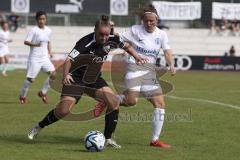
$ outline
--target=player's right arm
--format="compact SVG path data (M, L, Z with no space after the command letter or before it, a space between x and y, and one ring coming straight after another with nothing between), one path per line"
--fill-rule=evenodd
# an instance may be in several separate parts
M35 28L31 29L32 30L28 33L24 42L25 45L32 47L40 47L40 43L36 44L32 42L33 40L34 35L35 33L34 29Z
M72 62L70 58L67 58L65 61L63 68L63 84L68 85L70 85L72 81L73 83L74 81L70 73L69 74L70 67L71 69Z
M65 61L63 68L63 84L68 85L72 84L70 83L75 81L73 79L72 77L70 72L69 74L70 68L71 70L72 62L73 64L75 60L76 62L79 57L80 56L80 52L84 52L83 45L81 45L81 40L77 42L75 46L69 54L66 60Z

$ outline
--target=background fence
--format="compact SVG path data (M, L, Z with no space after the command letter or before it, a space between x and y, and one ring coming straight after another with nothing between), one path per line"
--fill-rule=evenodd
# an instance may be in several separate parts
M78 13L73 13L69 14L63 13L55 13L55 5L61 3L69 4L69 0L40 0L42 1L36 0L30 0L30 14L19 14L22 16L21 23L26 25L30 25L35 24L35 17L34 13L38 10L43 10L49 12L49 19L48 21L49 25L59 25L82 26L88 26L92 25L95 21L97 17L98 17L102 14L109 14L109 10L110 0L87 0L83 1L83 5L86 9ZM181 23L185 23L187 27L194 28L201 28L208 27L212 14L212 2L240 3L240 0L179 0L181 1L173 0L165 0L171 2L202 2L202 12L201 19L197 20L189 21L166 21L166 23L170 23L174 22L174 24ZM146 4L150 4L153 0L129 0L128 3L129 8L128 10L129 12L127 16L111 16L112 20L115 22L117 26L128 26L131 24L139 23L138 17L133 12L138 8ZM11 0L1 0L0 5L0 11L9 14L11 10ZM180 25L176 25L177 28ZM156 0L154 1L160 1Z

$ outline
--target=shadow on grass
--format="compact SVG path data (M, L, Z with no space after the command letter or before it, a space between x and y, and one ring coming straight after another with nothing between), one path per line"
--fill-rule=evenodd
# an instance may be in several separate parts
M4 136L0 136L0 141L7 143L18 144L46 144L46 145L50 144L54 144L71 145L84 145L84 143L83 139L79 138L63 136L55 135L51 135L38 137L34 140L29 140L27 137L27 135L8 135Z

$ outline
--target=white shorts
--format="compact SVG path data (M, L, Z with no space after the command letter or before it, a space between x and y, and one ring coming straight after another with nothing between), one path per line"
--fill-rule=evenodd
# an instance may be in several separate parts
M8 47L3 47L1 48L0 49L0 57L3 57L7 55L8 53L9 55L9 51Z
M44 72L50 72L55 71L55 67L54 66L50 60L51 59L47 59L43 61L36 61L32 60L28 61L27 70L27 78L36 78L38 74L41 70Z
M151 71L146 71L147 70L143 71L128 71L125 76L125 89L130 89L128 90L139 92L146 96L153 96L157 94L163 94L162 89L159 83L159 82L156 77L156 73Z

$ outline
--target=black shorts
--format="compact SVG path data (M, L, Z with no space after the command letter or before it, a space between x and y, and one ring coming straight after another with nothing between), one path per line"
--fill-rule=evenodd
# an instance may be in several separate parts
M76 99L76 104L77 104L83 94L86 94L94 98L95 98L95 96L96 90L100 89L100 88L108 86L107 82L101 77L98 77L96 81L95 82L90 84L86 83L85 83L81 80L75 81L74 77L73 76L74 82L70 85L63 85L61 96L68 96L72 97Z

